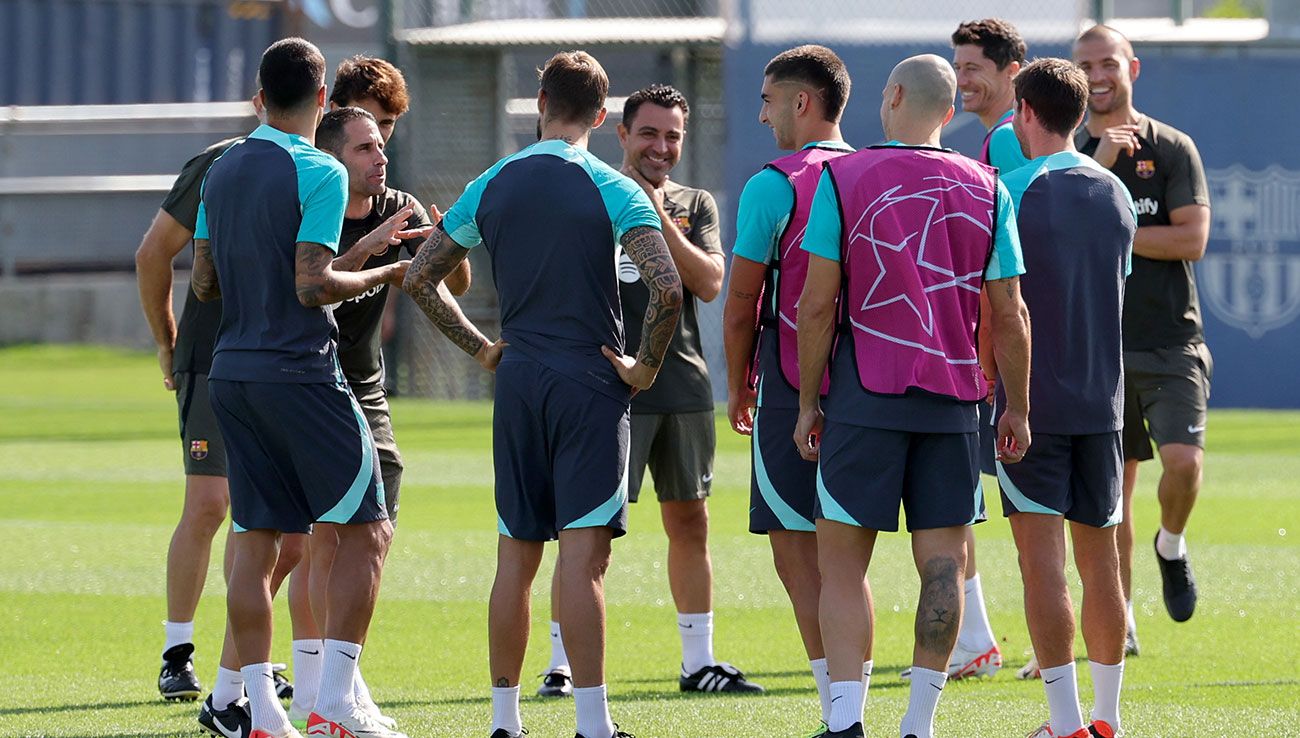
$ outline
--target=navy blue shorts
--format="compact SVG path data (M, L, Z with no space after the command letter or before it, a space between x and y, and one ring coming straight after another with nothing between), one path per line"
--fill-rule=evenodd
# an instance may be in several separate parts
M978 406L979 410L979 430L980 446L979 451L980 469L982 473L992 476L996 475L996 438L997 434L993 406L986 402L980 402Z
M792 438L798 415L797 409L763 407L755 409L751 445L751 503L749 531L763 535L771 531L815 531L816 481L817 463L802 459Z
M1019 463L1007 465L998 462L998 477L1002 494L1004 514L1033 513L1062 516L1071 521L1095 527L1109 527L1119 524L1123 518L1122 497L1123 453L1122 432L1085 435L1063 435L1035 433L1029 450Z
M213 409L226 444L232 520L237 530L269 529L287 533L308 533L313 522L360 524L386 519L385 497L376 450L366 421L347 385L240 382L209 379L209 391Z
M615 399L508 349L496 372L493 435L496 500L500 533L515 539L537 541L555 540L560 530L596 527L611 527L616 538L626 532L628 488L629 403Z
M817 517L879 531L897 531L900 501L905 511L908 531L971 525L985 519L983 494L979 473L979 433L918 433L878 429L826 421L821 441L817 481L818 495Z

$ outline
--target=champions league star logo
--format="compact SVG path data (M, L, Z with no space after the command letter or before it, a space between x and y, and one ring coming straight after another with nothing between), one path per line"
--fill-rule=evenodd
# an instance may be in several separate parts
M1200 286L1209 308L1219 319L1257 339L1269 331L1288 325L1300 314L1300 173L1274 166L1259 172L1235 165L1228 169L1207 171L1211 192L1212 219L1211 248L1199 266Z

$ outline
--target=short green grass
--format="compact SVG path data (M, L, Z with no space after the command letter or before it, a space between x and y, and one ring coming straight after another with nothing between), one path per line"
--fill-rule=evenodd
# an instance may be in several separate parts
M190 736L196 705L161 702L154 686L162 635L164 554L180 508L182 480L174 401L161 389L151 355L92 348L15 347L0 352L0 736ZM1128 664L1124 707L1129 736L1300 736L1300 492L1300 412L1213 412L1205 484L1189 535L1202 597L1196 617L1176 625L1162 611L1158 577L1146 541L1156 525L1155 464L1144 467L1136 514L1140 531L1136 594L1143 654ZM364 663L377 698L411 736L487 736L486 599L492 578L495 537L488 405L395 400L394 419L407 464L403 511ZM746 533L748 478L746 442L720 425L711 539L716 571L717 653L769 688L762 698L682 696L675 683L679 647L663 562L665 543L654 501L633 506L630 534L617 542L608 579L609 679L614 718L640 737L799 736L817 723L816 699L785 596L773 572L766 540ZM994 519L979 528L979 560L992 620L1011 668L986 681L953 684L945 693L936 725L939 736L1017 736L1039 724L1046 711L1041 685L1012 677L1028 650L1014 550L995 495L988 499ZM867 709L867 729L875 736L895 736L908 694L896 672L910 660L912 610L917 587L904 535L886 535L870 572L878 611L876 666ZM215 554L197 620L198 672L210 683L223 624L223 588ZM573 736L572 704L525 698L522 714L534 737ZM546 662L547 586L535 587L535 634L525 671L538 672ZM279 619L276 654L287 657L287 618ZM1091 699L1086 667L1080 671L1085 708Z

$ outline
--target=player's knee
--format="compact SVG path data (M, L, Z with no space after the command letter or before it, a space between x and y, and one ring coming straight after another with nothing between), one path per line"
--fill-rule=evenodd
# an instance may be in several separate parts
M709 522L707 508L702 502L670 502L664 503L664 515L665 531L669 539L674 545L705 549L707 544Z
M1171 476L1179 480L1189 483L1199 480L1202 472L1203 460L1203 454L1198 447L1181 445L1162 448L1161 457L1164 474Z
M221 527L225 521L227 510L227 503L225 497L218 495L191 495L187 499L182 518L182 525L188 527L197 535L211 539Z
M301 535L286 535L282 537L279 555L276 568L285 572L293 571L304 558L307 545L307 536Z

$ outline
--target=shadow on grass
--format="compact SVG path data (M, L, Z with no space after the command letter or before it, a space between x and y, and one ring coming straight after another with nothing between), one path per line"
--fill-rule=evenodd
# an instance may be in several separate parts
M131 709L148 706L167 707L171 704L160 702L156 699L131 701L77 704L69 705L52 705L28 707L0 708L0 716L50 714L123 709ZM194 702L196 713L198 704Z

